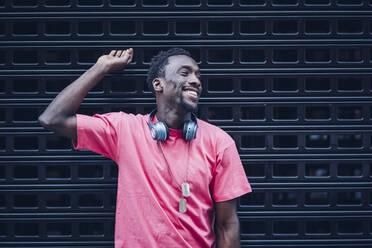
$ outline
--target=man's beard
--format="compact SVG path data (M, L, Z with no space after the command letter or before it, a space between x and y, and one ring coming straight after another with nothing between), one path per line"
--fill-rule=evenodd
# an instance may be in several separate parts
M185 100L183 95L181 95L181 100L180 105L188 112L195 112L197 110L198 106L198 104L192 105L188 103Z

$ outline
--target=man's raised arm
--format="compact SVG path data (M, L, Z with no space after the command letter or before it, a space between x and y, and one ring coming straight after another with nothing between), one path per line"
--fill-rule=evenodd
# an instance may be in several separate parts
M133 57L133 49L132 48L125 50L112 50L110 54L101 56L93 66L76 80L59 93L56 98L52 101L44 112L40 115L38 119L41 125L47 129L54 131L59 134L70 138L76 141L77 139L77 126L75 114L84 98L87 94L97 83L101 81L104 76L111 71L123 69L126 65L130 63Z

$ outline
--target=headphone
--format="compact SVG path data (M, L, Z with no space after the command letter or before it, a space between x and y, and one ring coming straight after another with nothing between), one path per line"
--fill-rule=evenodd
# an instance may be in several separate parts
M154 109L149 115L148 123L151 135L154 140L160 141L164 141L168 139L169 135L169 130L166 123L164 122L159 121L154 124L151 123L151 120L155 114L157 110L158 109ZM185 141L189 141L196 138L197 128L198 130L197 118L195 114L191 112L191 118L194 120L190 121L185 121L184 123L182 132L182 136Z

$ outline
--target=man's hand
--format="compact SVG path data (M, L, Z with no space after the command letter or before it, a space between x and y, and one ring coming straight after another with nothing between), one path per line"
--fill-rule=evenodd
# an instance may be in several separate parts
M105 73L108 73L116 70L120 70L122 69L132 61L133 55L133 50L134 49L130 48L126 50L113 50L109 53L111 54L101 56L97 61L97 64L101 65L104 69Z

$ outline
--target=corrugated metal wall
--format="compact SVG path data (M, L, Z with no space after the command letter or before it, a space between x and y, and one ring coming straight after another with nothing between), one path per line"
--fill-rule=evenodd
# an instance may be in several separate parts
M89 114L121 110L136 113L145 113L154 107L154 100L145 83L145 76L150 58L160 50L178 46L189 49L202 68L204 91L199 110L199 117L223 128L235 139L254 192L241 199L239 211L243 247L335 247L339 248L372 247L372 193L371 189L372 167L371 132L372 0L100 0L0 0L0 247L113 247L115 196L117 173L115 163L89 152L73 151L69 140L52 134L39 126L36 119L58 92L89 68L101 54L108 53L111 49L133 47L135 51L135 61L124 73L118 72L108 76L89 93L79 112Z

